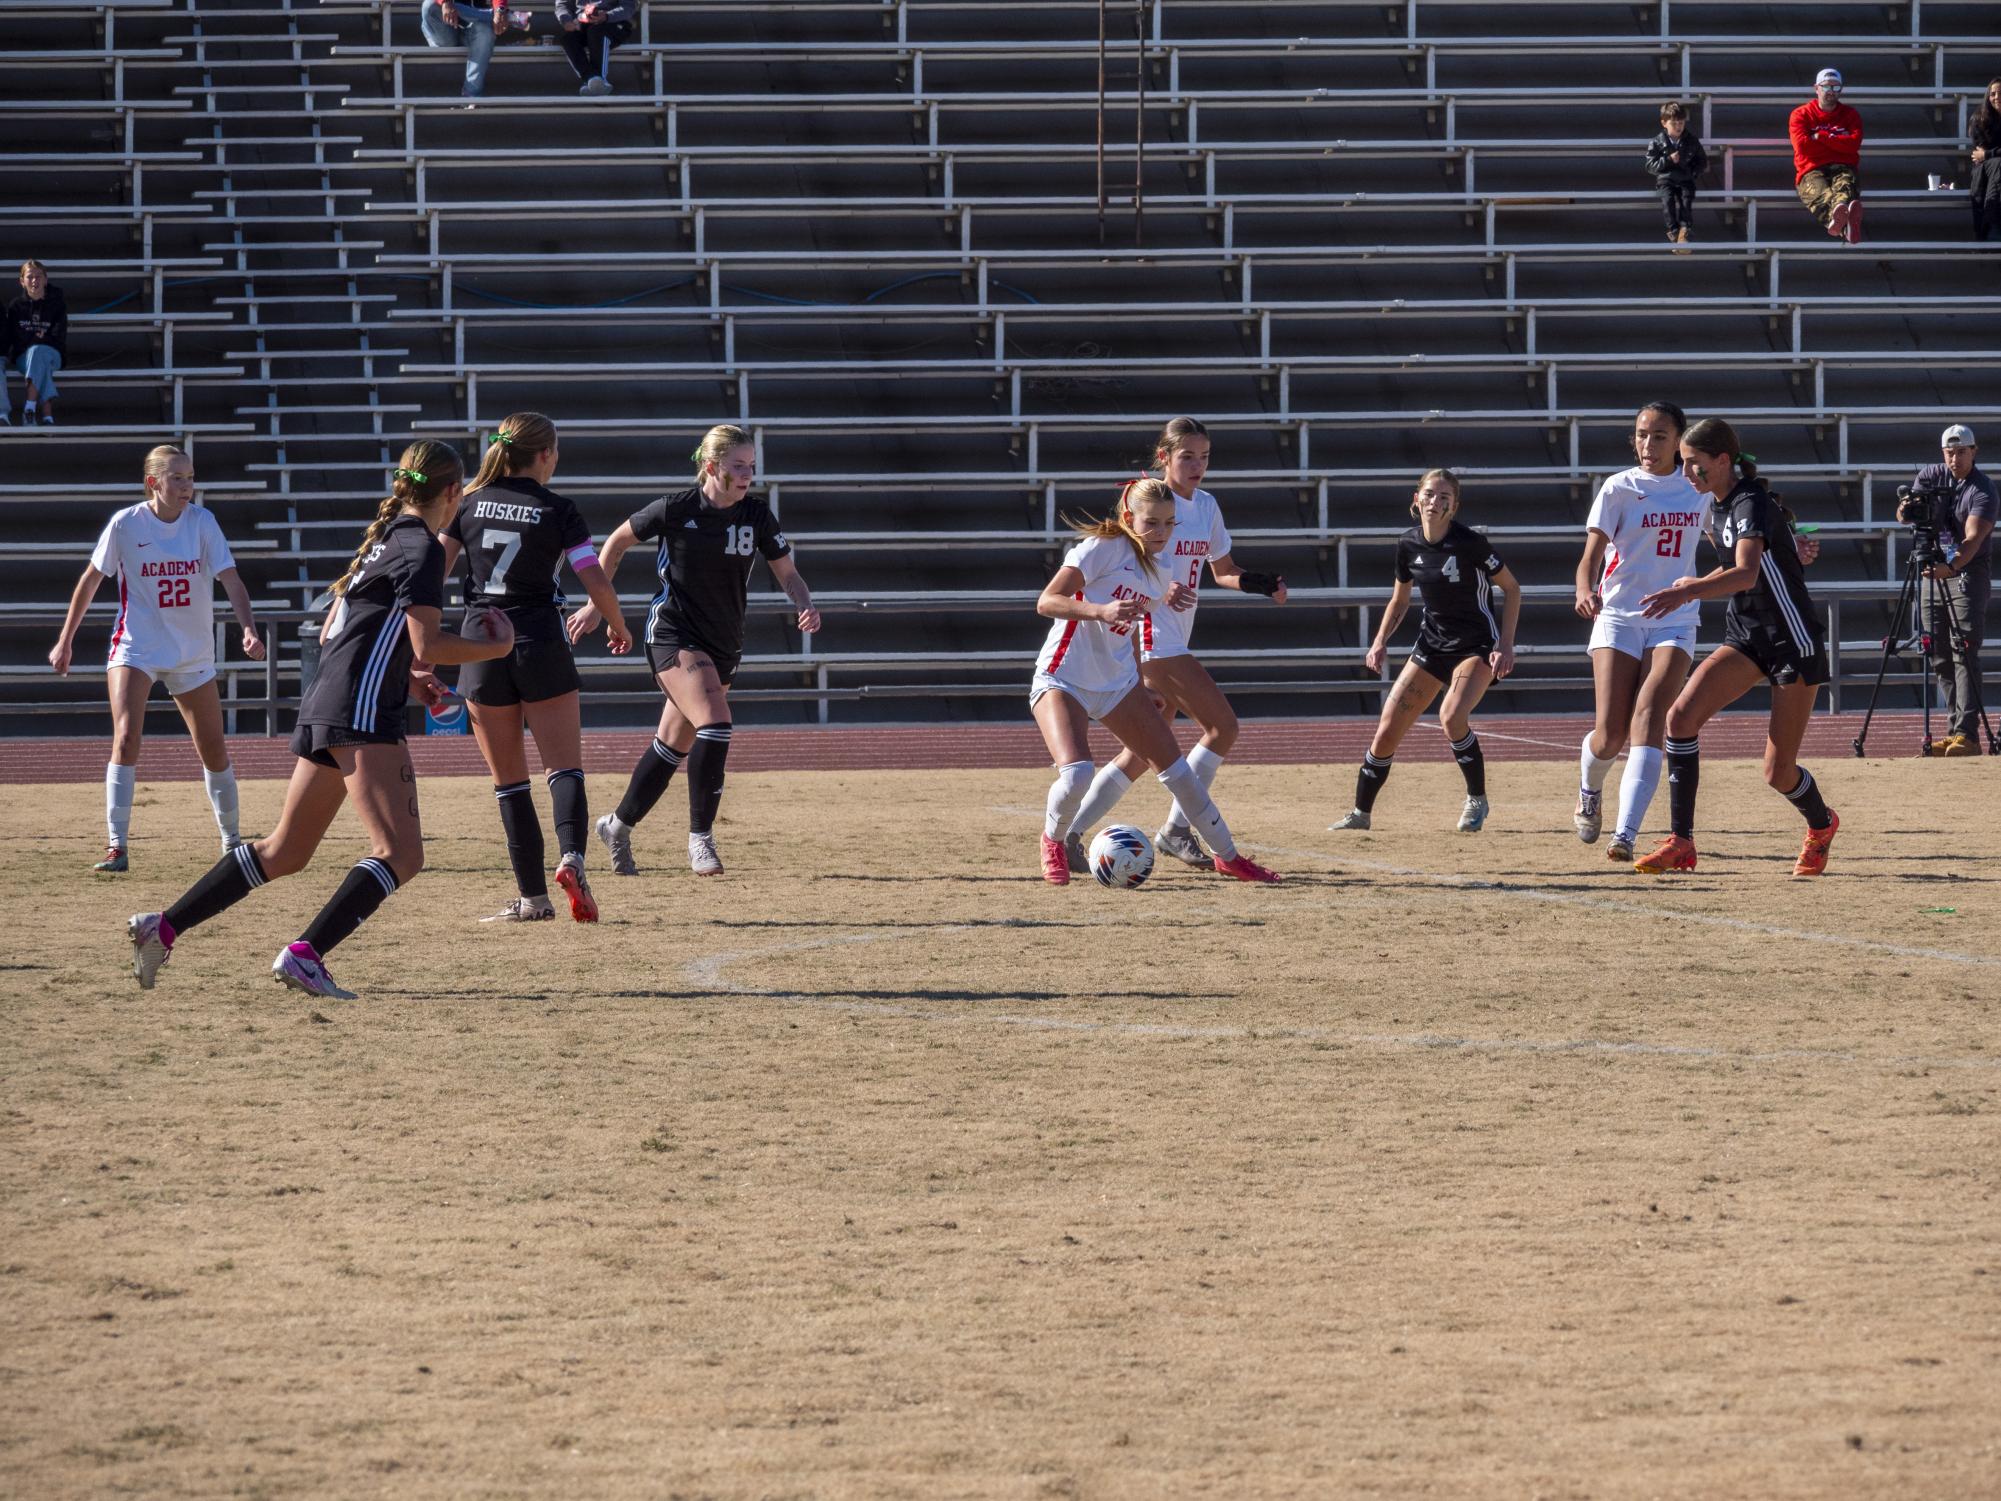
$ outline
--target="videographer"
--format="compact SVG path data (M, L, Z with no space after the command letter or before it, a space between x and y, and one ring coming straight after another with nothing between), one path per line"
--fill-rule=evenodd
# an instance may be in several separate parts
M1994 481L1976 467L1977 447L1973 431L1964 424L1953 424L1941 434L1942 463L1927 465L1917 473L1898 509L1898 518L1924 532L1936 529L1940 553L1923 575L1934 583L1920 601L1918 627L1931 633L1930 661L1948 702L1948 734L1931 745L1932 753L1947 756L1979 755L1983 706L1980 656L1991 589L1992 536L2001 504ZM1928 599L1931 618L1923 618Z

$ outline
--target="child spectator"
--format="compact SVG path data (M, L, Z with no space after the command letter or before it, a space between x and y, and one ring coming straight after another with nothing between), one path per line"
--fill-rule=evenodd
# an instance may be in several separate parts
M1793 110L1788 127L1795 155L1797 196L1831 236L1843 238L1851 245L1860 243L1862 211L1858 174L1863 128L1859 112L1840 101L1844 81L1839 71L1828 67L1817 74L1814 100Z
M555 13L561 27L558 39L581 81L580 94L599 97L613 92L607 73L612 49L631 37L638 0L556 0Z
M1681 253L1690 240L1695 183L1707 164L1706 152L1694 132L1689 129L1686 106L1675 100L1663 105L1660 112L1661 129L1646 150L1646 167L1654 176L1661 201L1667 239Z
M4 352L0 352L0 424L11 423L12 402L5 380L5 366L14 364L26 378L28 390L22 413L24 425L33 426L39 415L42 425L55 425L54 404L58 391L53 377L62 365L66 348L67 310L61 289L49 283L44 264L32 259L22 264L19 280L24 294L7 305L5 321Z

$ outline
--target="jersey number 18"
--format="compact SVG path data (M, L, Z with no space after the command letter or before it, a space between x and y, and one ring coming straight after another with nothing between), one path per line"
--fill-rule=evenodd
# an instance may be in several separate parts
M725 555L749 557L753 554L754 528L748 525L725 528L725 549Z

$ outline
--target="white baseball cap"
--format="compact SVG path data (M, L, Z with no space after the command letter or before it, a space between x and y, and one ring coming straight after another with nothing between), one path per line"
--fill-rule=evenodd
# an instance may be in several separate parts
M1830 85L1838 89L1843 86L1842 76L1838 70L1831 67L1823 69L1816 75L1815 86Z
M1977 447L1975 435L1969 427L1963 424L1954 424L1945 429L1941 437L1940 444L1942 449L1950 449L1962 447Z

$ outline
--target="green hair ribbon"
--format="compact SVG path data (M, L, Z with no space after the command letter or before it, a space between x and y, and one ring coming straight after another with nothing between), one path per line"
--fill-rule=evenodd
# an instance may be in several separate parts
M511 447L516 438L513 433L505 431L496 431L487 441L490 447L493 443Z
M1755 464L1758 462L1756 456L1747 452L1739 453L1739 461Z
M399 467L393 471L396 478L405 479L414 484L421 485L428 483L428 476L419 471Z
M690 461L696 462L700 462L702 458L702 445L698 444L695 450L693 450L689 456Z

